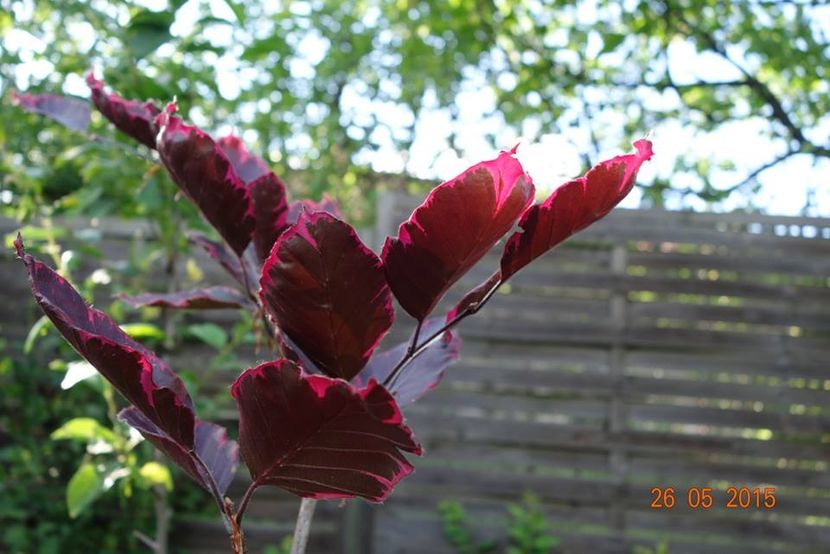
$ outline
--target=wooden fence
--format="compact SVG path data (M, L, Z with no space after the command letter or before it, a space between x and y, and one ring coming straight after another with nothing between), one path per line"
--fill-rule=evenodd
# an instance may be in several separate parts
M436 505L442 500L458 500L467 508L475 538L500 540L498 551L504 551L506 508L528 490L538 497L564 553L624 553L665 542L670 553L830 553L830 293L830 220L772 217L619 210L518 274L480 314L462 323L462 360L450 369L441 386L406 411L408 421L425 446L426 456L414 460L417 472L402 482L384 506L323 503L310 552L443 554L454 552L444 539ZM289 531L296 502L280 492L260 492L250 511L254 554ZM183 518L178 525L179 543L195 553L224 552L223 531L215 525ZM390 235L418 202L392 194L382 199L373 239ZM729 488L775 489L776 506L743 508L745 493L728 509ZM449 294L445 307L497 267L498 255L488 257ZM207 353L191 344L171 355L173 367L200 367ZM688 507L688 489L712 487L713 505L708 509ZM653 509L654 487L675 489L674 508ZM211 382L225 386L238 370L219 373ZM386 343L404 339L409 330L403 324ZM233 488L238 492L248 477L242 469Z

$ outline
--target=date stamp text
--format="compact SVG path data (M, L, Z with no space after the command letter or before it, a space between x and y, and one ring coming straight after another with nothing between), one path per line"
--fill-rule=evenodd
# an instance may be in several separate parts
M686 489L676 489L672 487L655 487L651 489L652 498L650 508L657 510L670 510L683 503L692 510L709 510L715 508L746 510L752 509L769 510L774 509L778 503L774 487L739 487L729 486L725 491L715 491L709 487L690 487Z

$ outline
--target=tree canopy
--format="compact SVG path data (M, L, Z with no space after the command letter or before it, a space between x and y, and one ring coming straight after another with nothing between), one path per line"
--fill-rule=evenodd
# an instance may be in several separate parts
M246 141L267 158L300 196L332 190L356 219L367 217L379 180L372 168L427 178L452 176L429 171L431 162L448 148L462 155L475 147L511 148L519 135L532 140L555 133L574 143L584 167L652 130L660 154L659 134L688 136L690 148L642 184L645 204L750 207L766 171L800 158L802 164L814 164L814 182L802 183L813 213L830 210L830 200L819 206L819 170L830 167L830 86L828 80L830 5L824 0L391 0L244 2L239 0L43 1L0 1L0 78L3 87L86 95L83 75L93 66L122 96L165 101L177 96L186 116L212 130L241 130ZM3 102L0 169L11 192L37 189L43 198L67 207L131 202L132 192L124 183L128 175L149 180L143 160L126 161L104 142L86 143L67 130L39 130L35 116L24 116ZM695 146L737 125L768 145L742 165ZM411 180L390 176L386 186L408 186ZM79 184L93 180L99 184L90 192Z

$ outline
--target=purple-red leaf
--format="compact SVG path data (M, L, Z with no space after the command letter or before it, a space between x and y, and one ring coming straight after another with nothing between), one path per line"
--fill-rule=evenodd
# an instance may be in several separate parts
M48 117L70 129L77 131L85 131L90 124L90 107L88 102L74 98L50 94L31 94L12 91L12 101L23 110Z
M18 256L27 268L36 301L66 340L122 394L133 405L121 412L122 419L134 427L204 486L210 490L204 471L200 468L203 463L218 485L226 488L237 462L237 447L221 427L197 419L192 402L181 381L161 359L125 334L108 316L88 306L69 283L47 266L24 252L22 240L19 235L15 243Z
M215 286L206 288L170 293L147 293L134 296L119 295L120 299L134 308L150 306L180 309L208 309L239 308L249 306L249 299L236 289L224 286Z
M268 256L274 244L287 227L288 207L285 186L281 180L270 171L251 182L249 187L254 207L255 229L253 240L257 256L260 261L264 261Z
M184 124L180 118L173 116L177 107L172 102L158 117L156 122L160 129L157 141L157 147L162 161L179 187L195 204L237 255L241 256L250 242L254 231L255 221L250 193L245 184L235 173L227 157L210 136L196 127Z
M348 381L362 369L383 336L392 324L394 315L390 295L379 258L362 243L351 226L324 212L304 212L298 221L281 236L263 267L260 293L263 304L274 318L282 332L288 336L321 371L333 377L340 377Z
M234 475L239 459L239 448L235 441L228 439L226 429L213 423L195 419L195 435L192 449L187 449L177 442L134 407L130 407L122 410L119 414L120 419L140 432L146 439L163 452L190 476L206 489L211 490L211 481L216 485L219 496L224 495Z
M497 241L512 228L516 220L533 199L534 186L511 151L501 153L497 159L477 164L458 176L434 189L424 203L414 211L410 218L399 227L397 238L387 238L382 255L389 285L403 308L419 321L423 321L450 286L454 283L490 250Z
M429 346L402 368L397 377L389 386L389 391L394 397L398 405L402 407L415 401L439 384L446 369L458 360L462 342L458 334L448 330L442 333L431 342ZM366 386L372 379L382 383L406 353L409 343L405 342L383 352L375 353L366 366L354 380L355 386ZM436 317L425 320L420 336L426 339L439 331L444 324L443 318Z
M303 211L311 213L318 212L325 212L339 219L342 219L342 213L334 200L329 196L324 194L322 200L318 202L308 199L303 199L290 203L289 212L287 217L289 225L295 223Z
M488 298L501 283L501 274L500 270L496 270L489 278L467 293L448 313L445 321L450 322L461 314L468 311L473 312L477 310L482 301Z
M233 135L229 135L218 140L218 144L228 158L234 170L241 180L249 187L254 209L255 225L253 240L257 256L260 262L266 259L278 237L288 225L288 206L285 185L270 169L264 160L248 151L241 139Z
M420 455L421 451L391 395L374 381L360 391L341 380L319 375L307 375L288 359L266 363L244 372L233 385L231 391L239 410L239 441L243 457L254 481L254 486L273 485L303 497L318 499L346 498L359 496L374 502L382 502L398 482L413 470L401 451Z
M233 277L242 285L246 285L244 277L244 273L239 258L223 243L214 241L199 233L188 233L188 240L204 249L207 254L216 261Z
M24 252L22 240L19 235L15 244L18 256L27 267L35 300L58 330L80 355L88 361L132 404L175 441L187 448L193 447L194 433L194 417L193 404L182 382L161 359L128 336L105 314L88 306L70 284L46 265Z
M653 156L651 141L643 139L634 143L636 153L619 156L599 163L580 178L568 182L556 189L545 202L533 206L526 210L519 223L522 231L514 233L506 243L501 263L502 281L505 281L526 265L572 235L607 215L632 189L640 166Z
M237 175L244 183L249 184L258 178L272 172L263 159L249 152L240 138L234 135L228 135L217 140L217 143L227 157Z
M114 93L105 93L103 81L96 79L91 71L86 77L86 81L91 91L92 101L100 112L104 116L119 130L152 149L156 149L156 135L158 130L155 120L161 110L153 103L149 101L145 102L125 99Z

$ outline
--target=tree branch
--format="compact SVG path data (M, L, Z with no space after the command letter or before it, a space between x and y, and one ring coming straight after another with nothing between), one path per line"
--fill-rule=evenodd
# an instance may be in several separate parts
M730 56L724 47L716 40L712 34L697 27L681 16L672 11L668 1L664 2L667 14L672 13L690 36L696 36L704 42L709 50L717 54L740 72L744 76L745 84L753 91L771 108L773 118L779 122L788 132L791 138L797 142L801 151L820 156L830 156L830 148L825 147L814 144L804 135L803 131L793 120L785 108L781 99L763 82Z

